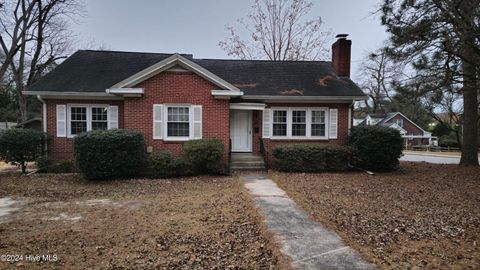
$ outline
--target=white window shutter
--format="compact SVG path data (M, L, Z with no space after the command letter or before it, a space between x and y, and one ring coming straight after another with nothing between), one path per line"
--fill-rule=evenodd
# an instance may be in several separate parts
M162 139L163 135L163 117L164 117L163 113L163 109L164 105L158 104L154 104L153 107L153 139Z
M57 137L66 137L67 126L66 119L67 118L66 105L56 105L56 123L57 133Z
M263 131L263 138L270 138L271 130L271 120L272 110L270 109L264 109L263 112L263 123L262 127Z
M193 115L193 131L192 138L195 139L201 139L202 137L202 106L200 105L194 105L193 107L192 105Z
M330 109L329 112L329 138L332 139L337 139L338 127L338 109Z
M108 124L108 128L111 129L117 129L118 127L118 106L109 106L108 109L108 120L109 118Z

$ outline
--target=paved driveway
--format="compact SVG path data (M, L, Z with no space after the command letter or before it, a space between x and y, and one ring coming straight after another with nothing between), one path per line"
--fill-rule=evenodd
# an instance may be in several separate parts
M403 154L405 155L400 158L401 161L406 161L421 162L423 161L428 163L445 164L459 164L460 160L460 156L451 155L451 156L439 154L440 155L419 153L419 154L409 152Z

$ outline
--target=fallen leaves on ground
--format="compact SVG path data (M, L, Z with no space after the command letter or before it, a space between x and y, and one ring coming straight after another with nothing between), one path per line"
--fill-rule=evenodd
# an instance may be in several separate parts
M480 269L480 167L461 167L457 165L438 165L422 163L402 163L400 171L370 175L360 172L307 174L271 172L272 178L317 221L338 232L345 241L360 251L381 268L388 269Z
M243 189L239 180L233 177L214 177L210 176L168 180L139 179L98 182L85 181L75 174L54 174L23 176L16 174L0 174L0 197L13 197L23 202L21 209L6 223L0 223L0 254L44 255L57 254L58 261L31 262L23 261L15 263L0 262L0 268L51 269L256 269L274 269L282 266L280 257L264 228L251 200Z

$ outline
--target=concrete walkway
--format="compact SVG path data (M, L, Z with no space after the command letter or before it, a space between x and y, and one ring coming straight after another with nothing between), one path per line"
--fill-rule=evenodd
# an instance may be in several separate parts
M281 243L283 253L291 257L292 265L298 269L377 269L373 265L366 262L362 259L358 252L345 245L337 234L328 230L319 224L310 219L307 213L298 207L296 203L286 195L286 193L281 189L271 180L259 175L245 175L241 177L265 219L268 229L274 234L275 240Z

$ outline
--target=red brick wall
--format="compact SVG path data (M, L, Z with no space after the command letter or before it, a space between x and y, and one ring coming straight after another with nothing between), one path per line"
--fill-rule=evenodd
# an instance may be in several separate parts
M402 116L398 114L388 121L386 122L391 123L396 123L396 120L401 119L403 119L403 128L407 131L407 135L424 135L422 130L417 127L408 120L406 119Z
M215 99L211 94L211 90L219 88L202 77L190 72L163 72L135 86L144 88L145 94L139 98L126 98L124 102L124 107L125 113L124 118L125 128L138 130L144 133L147 146L153 146L154 149L166 149L177 155L181 153L183 142L174 142L159 140L153 140L153 104L177 103L202 105L202 120L203 138L217 138L222 140L225 146L225 158L228 158L229 148L229 101Z
M73 160L72 138L60 137L56 137L56 105L59 104L63 105L70 104L102 104L115 105L119 106L119 128L124 128L123 115L123 101L112 101L104 100L106 101L92 100L54 100L50 99L46 100L47 106L47 132L49 140L47 145L48 149L48 156L54 159L58 159Z
M286 104L269 104L268 107L319 107L338 108L338 128L337 139L319 140L295 140L263 139L264 146L267 152L268 156L269 163L271 166L272 159L271 150L276 146L288 144L293 144L300 143L304 144L315 143L315 144L322 143L326 144L330 143L339 144L343 145L347 143L348 135L348 111L350 104L290 104L284 103Z

